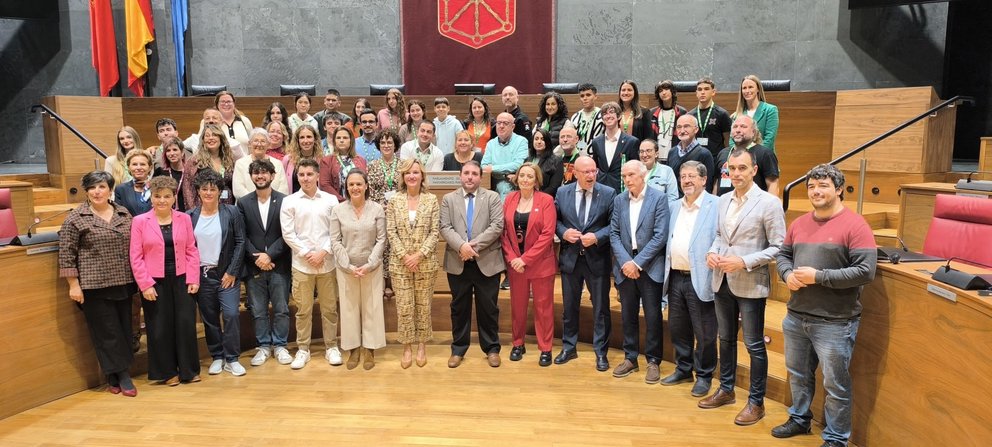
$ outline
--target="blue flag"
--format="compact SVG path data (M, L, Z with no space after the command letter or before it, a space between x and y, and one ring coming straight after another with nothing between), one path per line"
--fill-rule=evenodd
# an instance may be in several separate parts
M172 19L173 37L175 49L177 96L185 96L185 86L184 79L186 71L185 54L185 33L188 28L189 19L188 12L188 0L172 0Z

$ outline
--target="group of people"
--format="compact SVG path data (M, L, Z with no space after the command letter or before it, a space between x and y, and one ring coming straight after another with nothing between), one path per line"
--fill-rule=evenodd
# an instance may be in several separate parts
M445 98L435 100L436 120L426 121L421 101L405 102L400 91L389 91L385 108L376 114L363 100L353 119L336 110L340 95L330 89L319 114L308 116L309 96L299 95L293 116L274 103L257 129L235 109L231 93L219 93L216 108L206 109L201 133L180 141L174 120L162 119L156 125L161 145L142 151L137 134L129 126L119 132L119 152L107 167L82 178L88 199L66 218L61 236L60 273L70 284L70 297L82 306L110 391L132 396L138 393L126 370L132 358L130 297L140 292L148 329L149 379L170 385L200 380L194 321L199 308L212 361L208 373L241 375L238 315L241 281L245 282L258 347L250 365L262 365L271 357L298 370L310 361L314 299L319 304L326 362L349 368L373 369L376 350L386 347L382 298L395 297L402 368L426 365L435 279L442 264L451 288L452 341L448 367L458 368L470 348L473 305L480 347L492 368L501 364L497 299L504 271L511 301L511 362L524 358L529 303L533 301L539 366L562 365L578 358L579 309L583 289L591 296L595 369L609 371L611 277L620 299L624 357L611 374L620 379L639 371L641 311L645 327L645 383L672 386L687 382L704 410L735 403L738 327L750 358L749 397L734 423L750 426L763 418L767 365L763 328L773 260L792 294L784 327L793 401L789 420L771 432L777 438L809 433L816 364L823 364L827 394L825 445L844 445L850 435L851 417L849 364L860 314L859 289L875 275L874 237L864 220L841 204L844 176L835 166L818 165L809 172L808 193L815 209L788 228L777 193L778 163L773 144L777 130L777 108L766 103L757 77L743 79L737 112L730 114L712 102L716 84L705 78L697 83L698 106L689 111L677 104L674 84L664 80L655 90L658 107L640 108L636 84L625 80L615 101L596 106L596 87L585 83L578 88L582 109L569 117L564 99L555 92L544 95L536 124L519 109L517 89L506 87L501 96L505 108L492 119L485 100L473 98L468 121L457 123ZM458 171L460 187L438 199L427 186L430 171ZM676 369L662 378L662 310L667 306ZM555 275L561 273L562 349L553 357ZM288 352L289 303L296 306L296 355ZM442 263L435 256L439 241L446 243ZM710 393L719 356L718 389ZM485 173L491 176L492 189L480 185ZM248 146L239 158L233 148Z

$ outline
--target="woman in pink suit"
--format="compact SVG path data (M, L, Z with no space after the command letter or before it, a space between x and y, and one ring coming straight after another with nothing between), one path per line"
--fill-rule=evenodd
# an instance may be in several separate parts
M190 216L173 209L177 184L173 177L159 176L148 182L152 195L152 211L135 217L131 225L130 256L134 276L142 295L147 328L148 350L148 378L174 387L181 382L198 382L200 369L195 324L196 305L190 294L197 293L199 286L199 257Z
M553 314L553 288L557 262L553 247L553 241L557 219L554 199L549 195L539 191L543 181L541 169L533 163L525 163L517 170L516 179L519 190L509 193L504 204L504 232L501 239L503 252L508 268L511 298L512 340L511 361L520 361L525 352L524 341L529 297L533 294L536 333L540 352L539 365L543 367L549 366L553 360L551 355L554 319Z

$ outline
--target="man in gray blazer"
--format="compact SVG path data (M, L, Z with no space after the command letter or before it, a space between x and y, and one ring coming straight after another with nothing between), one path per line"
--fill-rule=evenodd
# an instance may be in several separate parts
M768 360L763 337L765 304L770 289L768 264L775 258L785 238L785 220L781 203L776 197L758 188L752 181L757 168L753 154L743 149L735 149L730 155L727 164L734 190L720 197L718 204L717 236L707 256L707 265L714 270L711 286L716 292L715 307L719 329L720 389L697 404L701 408L715 408L736 402L734 392L737 350L738 314L743 328L743 338L750 357L750 395L747 404L735 418L737 425L752 425L764 417L763 401L766 389Z
M621 170L621 177L627 191L615 197L611 221L610 244L615 260L613 272L621 304L624 359L612 373L615 378L625 377L638 370L639 342L639 314L642 306L644 310L647 369L644 381L650 385L660 381L660 364L662 357L662 320L661 303L665 261L663 256L668 234L669 217L667 194L646 185L647 168L640 160L626 161Z
M460 365L469 347L471 338L471 314L474 296L480 345L491 368L500 366L500 345L498 333L498 310L499 273L505 270L500 241L504 225L502 206L499 194L493 191L480 188L481 170L479 163L470 160L462 166L460 173L461 188L444 196L440 208L440 234L447 244L444 260L444 266L452 293L451 312L453 341L448 366L454 368Z
M690 159L681 165L680 184L685 194L682 199L670 201L669 239L666 250L665 279L663 285L663 302L667 302L669 307L669 325L676 369L672 374L661 380L661 385L670 386L692 381L694 369L696 381L691 391L693 397L702 397L709 393L717 361L717 326L712 285L712 270L707 267L706 256L716 237L717 215L717 198L705 191L708 173L704 164Z

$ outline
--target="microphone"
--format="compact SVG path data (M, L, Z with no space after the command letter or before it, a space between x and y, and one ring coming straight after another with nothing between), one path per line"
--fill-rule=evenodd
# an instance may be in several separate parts
M889 260L891 264L899 264L901 257L898 252L894 252L889 255Z
M981 263L957 257L951 257L944 266L937 268L932 275L933 280L965 290L979 290L992 288L992 285L986 279L979 275L963 272L950 267L950 263L955 260L961 261L965 263L973 264L992 269L992 267Z
M50 232L39 234L33 234L32 231L38 227L41 223L49 221L69 213L76 208L70 208L47 217L43 219L36 218L33 224L29 226L25 235L19 235L11 241L11 245L25 246L41 244L58 240L58 232Z
M904 242L900 237L896 236L896 238L904 252L908 252L910 251ZM894 262L892 263L896 263L898 262Z
M982 180L978 180L972 181L972 176L977 173L986 174L992 174L992 172L984 171L971 171L965 179L958 180L957 184L955 186L956 189L962 189L980 191L992 191L992 181Z

